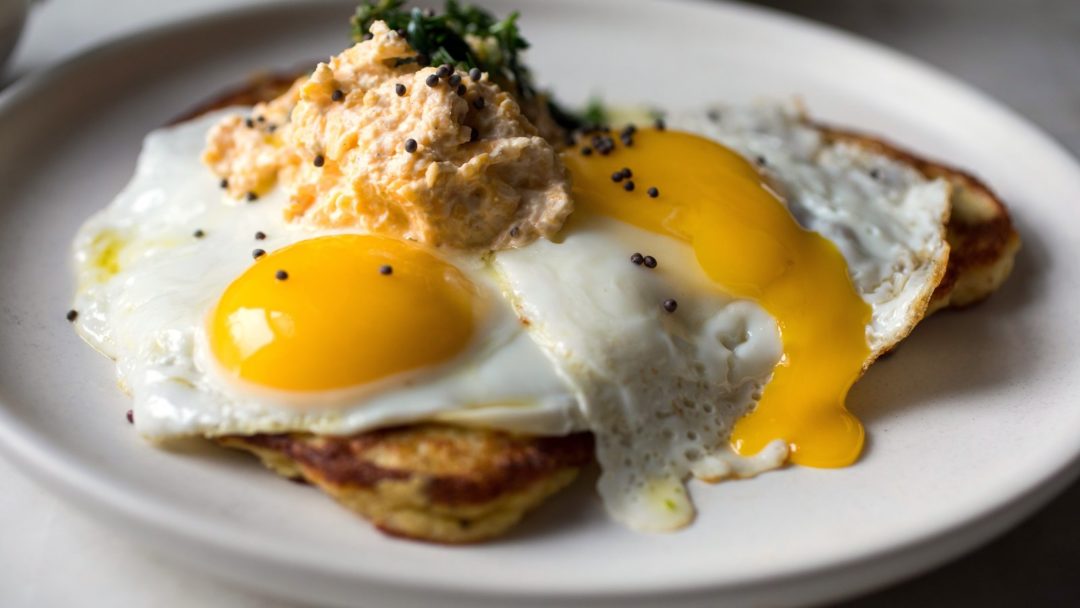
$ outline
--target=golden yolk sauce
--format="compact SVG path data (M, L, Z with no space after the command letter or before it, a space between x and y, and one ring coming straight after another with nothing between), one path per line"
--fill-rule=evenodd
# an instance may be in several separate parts
M822 467L846 466L858 458L865 438L861 423L845 409L844 400L870 354L865 333L872 311L855 290L844 258L833 244L820 235L803 229L748 162L726 147L692 134L672 131L639 130L630 147L617 143L611 154L583 154L580 148L566 152L563 158L571 172L576 210L605 215L655 233L671 236L691 245L704 272L727 294L757 302L778 321L784 353L755 410L737 422L730 440L740 454L754 454L777 437L788 441L793 463ZM635 187L627 192L626 179L616 182L612 174L629 167ZM659 190L655 199L648 191L651 186Z
M263 256L227 287L208 320L209 347L219 363L238 378L266 387L294 391L317 391L353 387L445 361L466 349L472 337L475 320L476 288L461 271L417 244L373 235L333 235L302 241Z

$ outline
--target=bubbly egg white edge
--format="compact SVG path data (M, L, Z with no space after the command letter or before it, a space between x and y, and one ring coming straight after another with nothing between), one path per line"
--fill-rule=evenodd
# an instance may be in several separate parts
M783 353L777 322L756 303L734 299L718 291L702 270L690 245L607 218L584 217L558 244L541 240L521 249L499 252L495 261L515 304L529 322L530 331L574 392L589 429L594 433L601 472L598 490L613 518L641 531L672 530L688 524L695 513L683 483L690 475L715 480L741 474L745 476L782 465L787 457L786 443L778 441L752 460L736 455L726 440L736 420L749 412ZM655 257L659 263L653 269L628 263L635 250ZM660 304L670 297L680 302L676 314L668 313Z

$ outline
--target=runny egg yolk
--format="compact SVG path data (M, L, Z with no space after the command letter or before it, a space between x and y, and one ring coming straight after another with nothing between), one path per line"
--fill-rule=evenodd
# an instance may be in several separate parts
M464 350L470 341L475 320L476 289L460 270L416 244L377 236L347 234L320 237L299 242L263 256L227 287L208 320L209 347L223 368L239 378L265 387L293 391L319 391L352 387L443 362Z
M767 188L758 172L738 154L712 141L685 132L642 130L633 135L633 146L618 145L607 155L570 150L564 158L572 174L576 212L603 214L646 230L677 238L691 245L704 272L724 291L736 297L754 300L777 319L785 352L754 411L735 424L731 444L740 454L754 454L775 438L784 438L790 445L792 462L812 466L831 467L848 465L858 458L865 437L861 423L845 409L844 400L870 354L865 333L872 311L855 290L844 259L832 242L800 227L781 201ZM631 169L632 190L614 176L624 168Z

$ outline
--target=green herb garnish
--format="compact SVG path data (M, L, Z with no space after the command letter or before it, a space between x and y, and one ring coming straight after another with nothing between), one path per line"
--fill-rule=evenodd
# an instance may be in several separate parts
M392 29L403 33L407 41L420 54L415 60L426 66L448 64L464 70L477 68L489 74L489 78L522 100L530 100L538 95L530 71L521 60L520 53L530 46L521 35L517 22L519 14L515 11L500 21L490 13L478 7L460 4L454 0L447 0L442 15L430 10L403 8L404 0L367 0L359 5L352 20L352 36L355 41L363 40L373 22L381 19ZM556 122L565 128L572 129L581 125L581 118L549 101L549 109Z
M594 96L588 102L581 116L585 123L596 126L605 125L609 124L610 120L610 113L600 97Z
M502 85L511 84L514 92L523 96L532 96L534 92L528 71L520 61L519 52L528 47L528 43L521 37L516 22L519 15L515 12L499 22L491 14L477 7L459 5L455 0L447 0L443 14L417 8L403 9L404 0L370 0L359 5L352 21L352 38L361 41L374 21L382 20L392 29L404 33L408 43L422 55L421 62L431 65L449 64L465 70L476 67L488 73ZM472 46L467 38L472 38Z

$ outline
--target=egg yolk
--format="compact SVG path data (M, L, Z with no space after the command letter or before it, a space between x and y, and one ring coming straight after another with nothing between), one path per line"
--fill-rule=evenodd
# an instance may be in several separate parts
M476 289L458 269L415 243L368 235L333 235L302 241L263 256L228 286L208 319L209 348L220 364L238 378L271 388L295 391L317 391L351 387L446 361L466 348L474 331Z
M844 408L846 394L860 374L869 353L865 332L872 312L853 287L845 260L835 246L822 236L801 228L780 200L767 188L757 170L735 152L704 138L676 131L638 130L631 146L617 144L608 155L571 150L563 156L572 174L576 212L602 214L652 232L674 237L690 244L704 272L726 293L757 302L778 321L784 353L756 408L736 424L730 441L737 452L753 454L780 437L789 443L793 463L823 467L846 466L858 458L865 437L861 423ZM631 169L631 177L615 178L625 168Z

